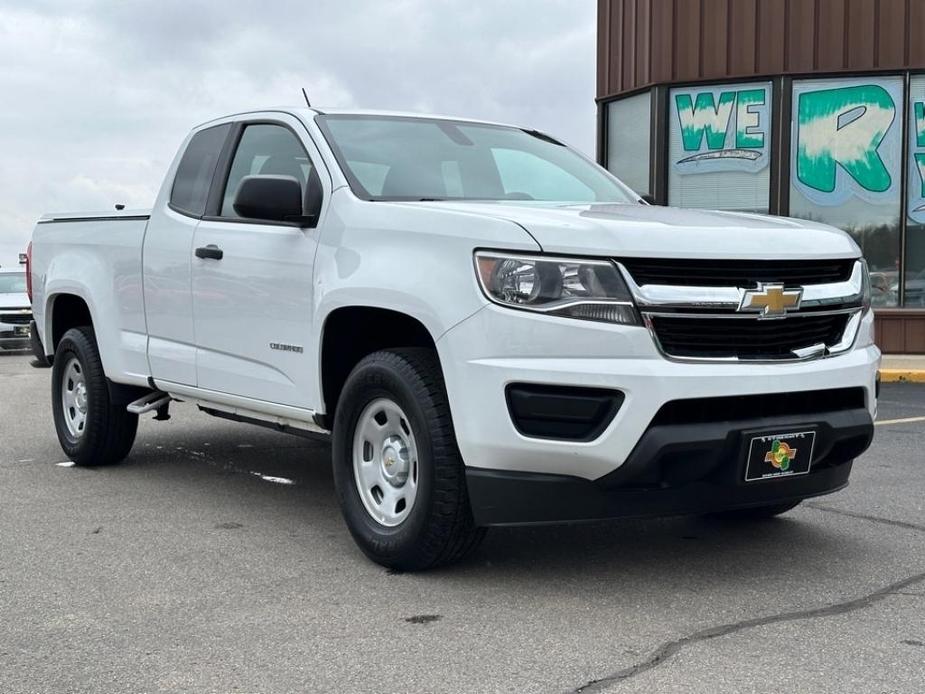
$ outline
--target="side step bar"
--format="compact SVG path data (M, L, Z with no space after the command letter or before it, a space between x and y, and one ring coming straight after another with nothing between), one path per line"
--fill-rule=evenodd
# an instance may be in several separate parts
M240 410L219 409L213 404L209 404L201 401L196 404L202 412L218 418L255 425L288 434L294 435L313 440L330 441L330 433L321 429L296 420L288 420L284 418L262 416L257 413L253 413L249 416Z
M155 391L144 396L130 403L126 408L128 412L139 415L149 412L159 410L169 404L173 398L169 395L159 391Z

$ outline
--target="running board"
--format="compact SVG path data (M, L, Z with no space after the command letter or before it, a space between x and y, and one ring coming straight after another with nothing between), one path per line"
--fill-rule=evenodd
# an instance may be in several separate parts
M197 407L203 412L215 417L232 421L260 426L269 429L314 440L329 441L331 433L319 427L310 425L302 421L264 415L260 413L237 409L233 411L229 408L220 409L213 403L197 401Z
M280 430L297 430L315 434L330 434L325 419L313 410L248 398L241 396L155 379L154 386L162 392L169 393L173 399L190 403L212 414L220 412L237 417L240 421L259 422Z
M194 404L201 410L216 416L220 413L230 419L236 418L240 421L247 421L253 423L262 423L281 430L288 429L294 429L315 434L325 434L329 433L314 423L291 417L282 416L254 410L246 407L236 406L200 398L190 398L186 401Z
M127 405L126 410L133 414L140 415L149 412L158 410L171 402L172 398L170 395L159 391L155 391L144 396Z

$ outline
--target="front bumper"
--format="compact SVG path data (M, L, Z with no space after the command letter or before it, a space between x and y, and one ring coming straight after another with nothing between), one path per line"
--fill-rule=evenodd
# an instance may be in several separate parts
M11 324L0 322L0 349L26 349L30 347L30 334L28 324L24 326L20 324Z
M865 316L855 348L840 356L801 362L771 363L678 363L661 357L646 329L543 316L489 305L450 330L437 341L460 451L467 467L509 475L528 473L565 476L581 481L598 481L626 465L662 406L678 400L821 391L846 388L863 389L862 409L870 421L876 413L875 383L880 354L871 342L872 314ZM520 383L611 389L624 393L622 405L605 430L590 441L569 441L535 438L519 433L511 419L505 395L507 385ZM760 419L764 413L755 410L743 416ZM802 424L816 419L802 416ZM727 423L726 434L735 428Z
M466 468L470 504L477 525L513 525L637 517L694 514L781 503L831 493L846 486L854 458L868 448L873 435L873 422L867 409L852 409L835 412L696 424L656 424L647 430L626 462L617 470L595 481L569 476ZM752 436L772 432L782 433L792 431L812 431L816 434L811 468L808 474L745 482L746 455Z

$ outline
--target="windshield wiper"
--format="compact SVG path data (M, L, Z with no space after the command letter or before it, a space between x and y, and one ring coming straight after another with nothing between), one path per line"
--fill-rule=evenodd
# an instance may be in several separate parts
M546 134L536 130L523 129L523 132L536 138L541 140L558 146L565 147L564 143L561 142Z

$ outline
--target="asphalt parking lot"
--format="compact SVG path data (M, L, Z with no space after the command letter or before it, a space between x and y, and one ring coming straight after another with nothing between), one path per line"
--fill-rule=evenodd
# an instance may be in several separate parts
M30 368L30 357L0 355L0 692L579 692L922 692L925 684L925 385L884 385L875 445L856 465L849 489L804 505L781 519L745 526L693 518L549 528L495 530L472 558L457 566L419 575L390 573L364 559L350 538L336 507L327 445L207 417L186 404L175 406L167 424L144 419L131 459L113 469L68 468L54 436L49 403L49 370Z

